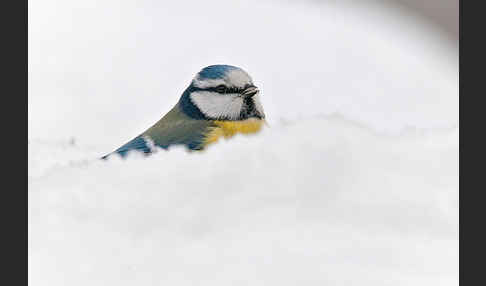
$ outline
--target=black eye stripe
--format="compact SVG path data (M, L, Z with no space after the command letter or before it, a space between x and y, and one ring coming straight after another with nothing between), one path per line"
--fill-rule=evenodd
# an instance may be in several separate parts
M233 94L237 93L239 94L243 92L245 88L227 87L223 85L220 85L216 87L200 88L194 87L193 90L196 91L209 91L218 93L223 94Z
M223 85L220 85L214 88L216 92L217 91L219 93L225 93L227 91L227 87Z
M192 87L192 91L208 91L215 92L221 94L240 94L244 92L247 88L254 87L254 85L250 84L246 84L244 88L232 87L228 87L222 84L215 87L201 88L194 86Z

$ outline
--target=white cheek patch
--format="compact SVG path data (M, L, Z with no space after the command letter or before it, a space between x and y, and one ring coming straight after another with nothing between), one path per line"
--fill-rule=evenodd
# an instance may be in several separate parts
M193 92L190 96L191 100L201 111L204 114L208 117L213 119L224 118L236 120L240 117L240 115L243 103L243 99L237 94L220 94L215 92L203 91Z

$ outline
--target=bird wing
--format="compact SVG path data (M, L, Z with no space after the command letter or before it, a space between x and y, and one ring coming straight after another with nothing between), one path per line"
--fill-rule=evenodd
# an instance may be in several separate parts
M117 153L124 157L129 151L134 150L140 151L146 154L152 153L154 146L160 147L166 149L173 145L183 145L192 150L198 150L202 149L204 140L207 133L214 125L211 121L203 120L198 120L191 118L182 112L178 104L161 119L151 127L141 134L116 150L112 153ZM101 157L104 159L111 154Z

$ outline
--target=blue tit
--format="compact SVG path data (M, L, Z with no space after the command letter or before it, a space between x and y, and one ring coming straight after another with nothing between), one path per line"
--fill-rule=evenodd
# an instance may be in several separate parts
M246 134L256 133L261 130L265 122L265 115L259 99L259 90L253 83L249 74L240 68L228 65L213 65L204 68L195 76L174 107L164 116L150 128L113 152L125 157L129 151L135 150L148 154L153 153L158 147L166 149L174 145L182 145L191 150L202 150L222 137L229 138L239 133ZM106 159L111 153L101 158Z

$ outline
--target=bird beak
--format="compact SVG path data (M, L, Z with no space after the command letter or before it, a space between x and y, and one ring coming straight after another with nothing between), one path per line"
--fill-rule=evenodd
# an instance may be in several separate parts
M257 94L259 91L257 87L253 86L247 88L243 91L242 95L247 98L250 98Z

